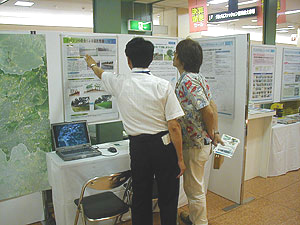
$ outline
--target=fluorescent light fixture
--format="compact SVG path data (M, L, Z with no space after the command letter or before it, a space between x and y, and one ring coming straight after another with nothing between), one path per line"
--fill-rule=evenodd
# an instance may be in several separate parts
M242 28L247 29L257 29L262 27L262 26L248 25L244 25L246 26L242 26Z
M250 4L255 3L259 0L251 0L247 1L238 3L238 6ZM224 6L227 8L228 6L229 5Z
M238 21L240 19L232 19L234 20L230 20L217 22L215 23L228 23Z
M300 9L296 10L286 11L285 13L286 15L293 14L300 13Z
M34 2L26 1L18 1L13 5L17 6L30 7L34 4Z
M292 26L287 26L289 27L279 28L276 29L277 31L282 30L291 30L296 29Z
M1 0L0 3L0 4L4 4L6 2L10 0Z
M228 0L212 0L207 3L209 4L215 4L228 3Z
M255 22L259 21L256 19L252 19L251 22L255 23Z
M250 0L248 1L238 3L239 7L241 5L245 5L255 3L259 0Z
M282 33L288 33L288 30L278 30L275 32Z

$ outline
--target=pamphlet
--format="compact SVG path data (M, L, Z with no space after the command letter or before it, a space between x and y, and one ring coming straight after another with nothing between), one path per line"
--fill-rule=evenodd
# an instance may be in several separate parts
M220 144L217 145L213 150L215 154L223 155L224 156L230 158L232 157L237 147L240 142L240 140L234 137L230 136L226 134L223 134L221 139L224 143L224 146Z

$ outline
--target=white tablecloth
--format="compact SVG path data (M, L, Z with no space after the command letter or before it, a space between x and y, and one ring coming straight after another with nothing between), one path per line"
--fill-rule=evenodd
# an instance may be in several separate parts
M296 123L287 125L279 124L275 125L272 129L272 143L270 152L268 172L268 176L276 176L284 174L289 171L296 170L300 168L300 123Z
M70 225L74 223L76 208L74 203L74 199L79 198L80 193L83 183L89 179L96 176L103 176L130 169L130 158L128 153L129 145L129 141L122 141L118 142L103 144L100 146L106 147L115 146L118 150L119 154L114 156L104 157L106 156L100 156L77 160L66 162L61 159L55 152L47 153L47 160L48 176L49 182L52 188L52 193L55 213L56 223L58 225ZM179 202L179 207L187 204L187 200L182 187L182 176L181 178ZM105 221L98 224L111 224L112 221ZM121 189L117 193L120 197L122 194ZM94 190L89 190L88 194L93 194ZM81 224L81 219L78 223Z

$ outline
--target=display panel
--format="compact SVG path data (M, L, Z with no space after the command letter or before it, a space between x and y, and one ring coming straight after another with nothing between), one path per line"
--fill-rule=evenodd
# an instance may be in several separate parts
M282 73L282 83L281 100L296 100L300 99L300 48L284 48L283 51Z
M178 78L178 74L177 70L173 65L173 61L174 53L176 49L177 41L178 43L177 39L167 38L147 38L149 37L145 38L150 41L154 44L154 55L153 60L149 67L150 70L154 75L164 79L170 81L173 87L175 87Z
M1 95L0 102L0 112L1 116L0 131L0 200L4 200L21 196L44 190L50 189L48 181L46 159L46 152L51 151L51 143L49 117L48 90L48 84L46 54L46 43L44 35L17 34L0 34L0 91Z
M99 78L95 76L91 68L88 67L83 57L87 54L93 57L97 63L98 66L103 68L106 72L117 72L117 38L114 36L100 36L61 36L62 46L63 76L64 104L65 121L71 121L86 120L89 122L97 122L111 120L115 120L119 118L117 106L113 97L105 92L101 86L101 82Z
M276 57L276 47L265 46L251 46L251 55L250 68L251 72L250 79L250 100L254 102L258 102L262 103L273 102L274 92L275 69Z
M206 40L196 39L200 44L202 48L203 52L203 63L200 69L200 71L207 80L212 90L213 99L216 103L218 107L218 112L219 114L233 118L234 116L234 108L235 86L235 53L236 49L235 42L235 38L222 38L218 39Z
M56 149L59 148L64 147L68 147L82 145L90 144L90 140L88 135L87 126L85 122L81 122L77 123L67 123L63 124L53 125L53 137L55 144Z

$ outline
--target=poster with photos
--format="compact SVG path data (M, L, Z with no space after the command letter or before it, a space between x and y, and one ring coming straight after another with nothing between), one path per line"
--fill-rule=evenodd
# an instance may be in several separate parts
M300 99L300 48L284 48L283 51L283 55L282 76L282 85L281 100L293 100Z
M176 84L176 83L178 79L178 73L176 67L173 66L173 61L174 53L176 49L177 41L177 39L167 38L169 39L163 38L151 38L153 37L147 39L152 42L154 45L154 55L153 60L149 67L150 70L154 75L169 81L174 88Z
M274 93L275 68L276 58L276 48L269 46L251 46L251 59L250 68L251 72L250 81L250 100L254 102L264 103L273 101Z
M92 69L87 66L84 57L87 54L93 57L97 63L97 65L106 71L117 72L117 40L116 36L61 36L62 48L63 73L64 103L65 121L71 121L86 120L89 122L97 122L115 120L119 118L118 110L114 98L103 90L100 79L94 75Z

